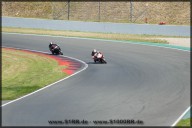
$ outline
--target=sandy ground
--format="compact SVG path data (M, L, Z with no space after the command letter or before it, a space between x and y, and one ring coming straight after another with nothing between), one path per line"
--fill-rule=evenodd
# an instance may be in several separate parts
M172 45L181 46L186 47L190 47L190 38L156 38L158 39L167 40L171 46Z

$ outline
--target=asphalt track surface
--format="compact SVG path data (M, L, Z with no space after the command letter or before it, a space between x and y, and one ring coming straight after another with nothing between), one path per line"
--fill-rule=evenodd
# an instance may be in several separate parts
M2 33L2 46L21 48L49 52L48 47L49 41L53 41L58 42L65 56L70 56L82 60L88 64L88 68L85 70L69 78L41 91L17 101L2 107L2 126L53 126L48 123L48 120L56 120L75 119L92 121L97 120L124 119L142 120L145 124L141 125L136 124L133 126L171 126L178 118L190 105L190 52L166 48L143 45L119 43L110 41L93 40L74 38L70 38L43 36L12 34L8 34ZM91 50L95 48L103 52L108 63L106 64L94 64L90 56ZM98 126L90 122L89 125Z

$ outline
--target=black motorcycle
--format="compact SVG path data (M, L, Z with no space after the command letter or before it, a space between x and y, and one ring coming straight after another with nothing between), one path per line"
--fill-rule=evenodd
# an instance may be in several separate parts
M58 45L54 45L56 46L52 46L52 50L51 51L53 55L63 55L63 53Z

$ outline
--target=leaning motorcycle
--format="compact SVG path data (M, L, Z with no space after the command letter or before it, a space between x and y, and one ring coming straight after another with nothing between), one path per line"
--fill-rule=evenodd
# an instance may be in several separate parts
M63 55L63 52L61 51L59 46L55 46L51 49L53 50L51 51L54 56L54 54L57 55Z
M99 53L98 53L94 55L93 58L93 59L96 64L97 60L98 62L106 64L107 63L105 59L103 54Z

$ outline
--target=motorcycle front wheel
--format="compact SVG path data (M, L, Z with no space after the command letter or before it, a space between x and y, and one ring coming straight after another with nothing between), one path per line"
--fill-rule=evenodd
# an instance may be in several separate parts
M60 52L61 55L64 55L62 54L64 53Z

